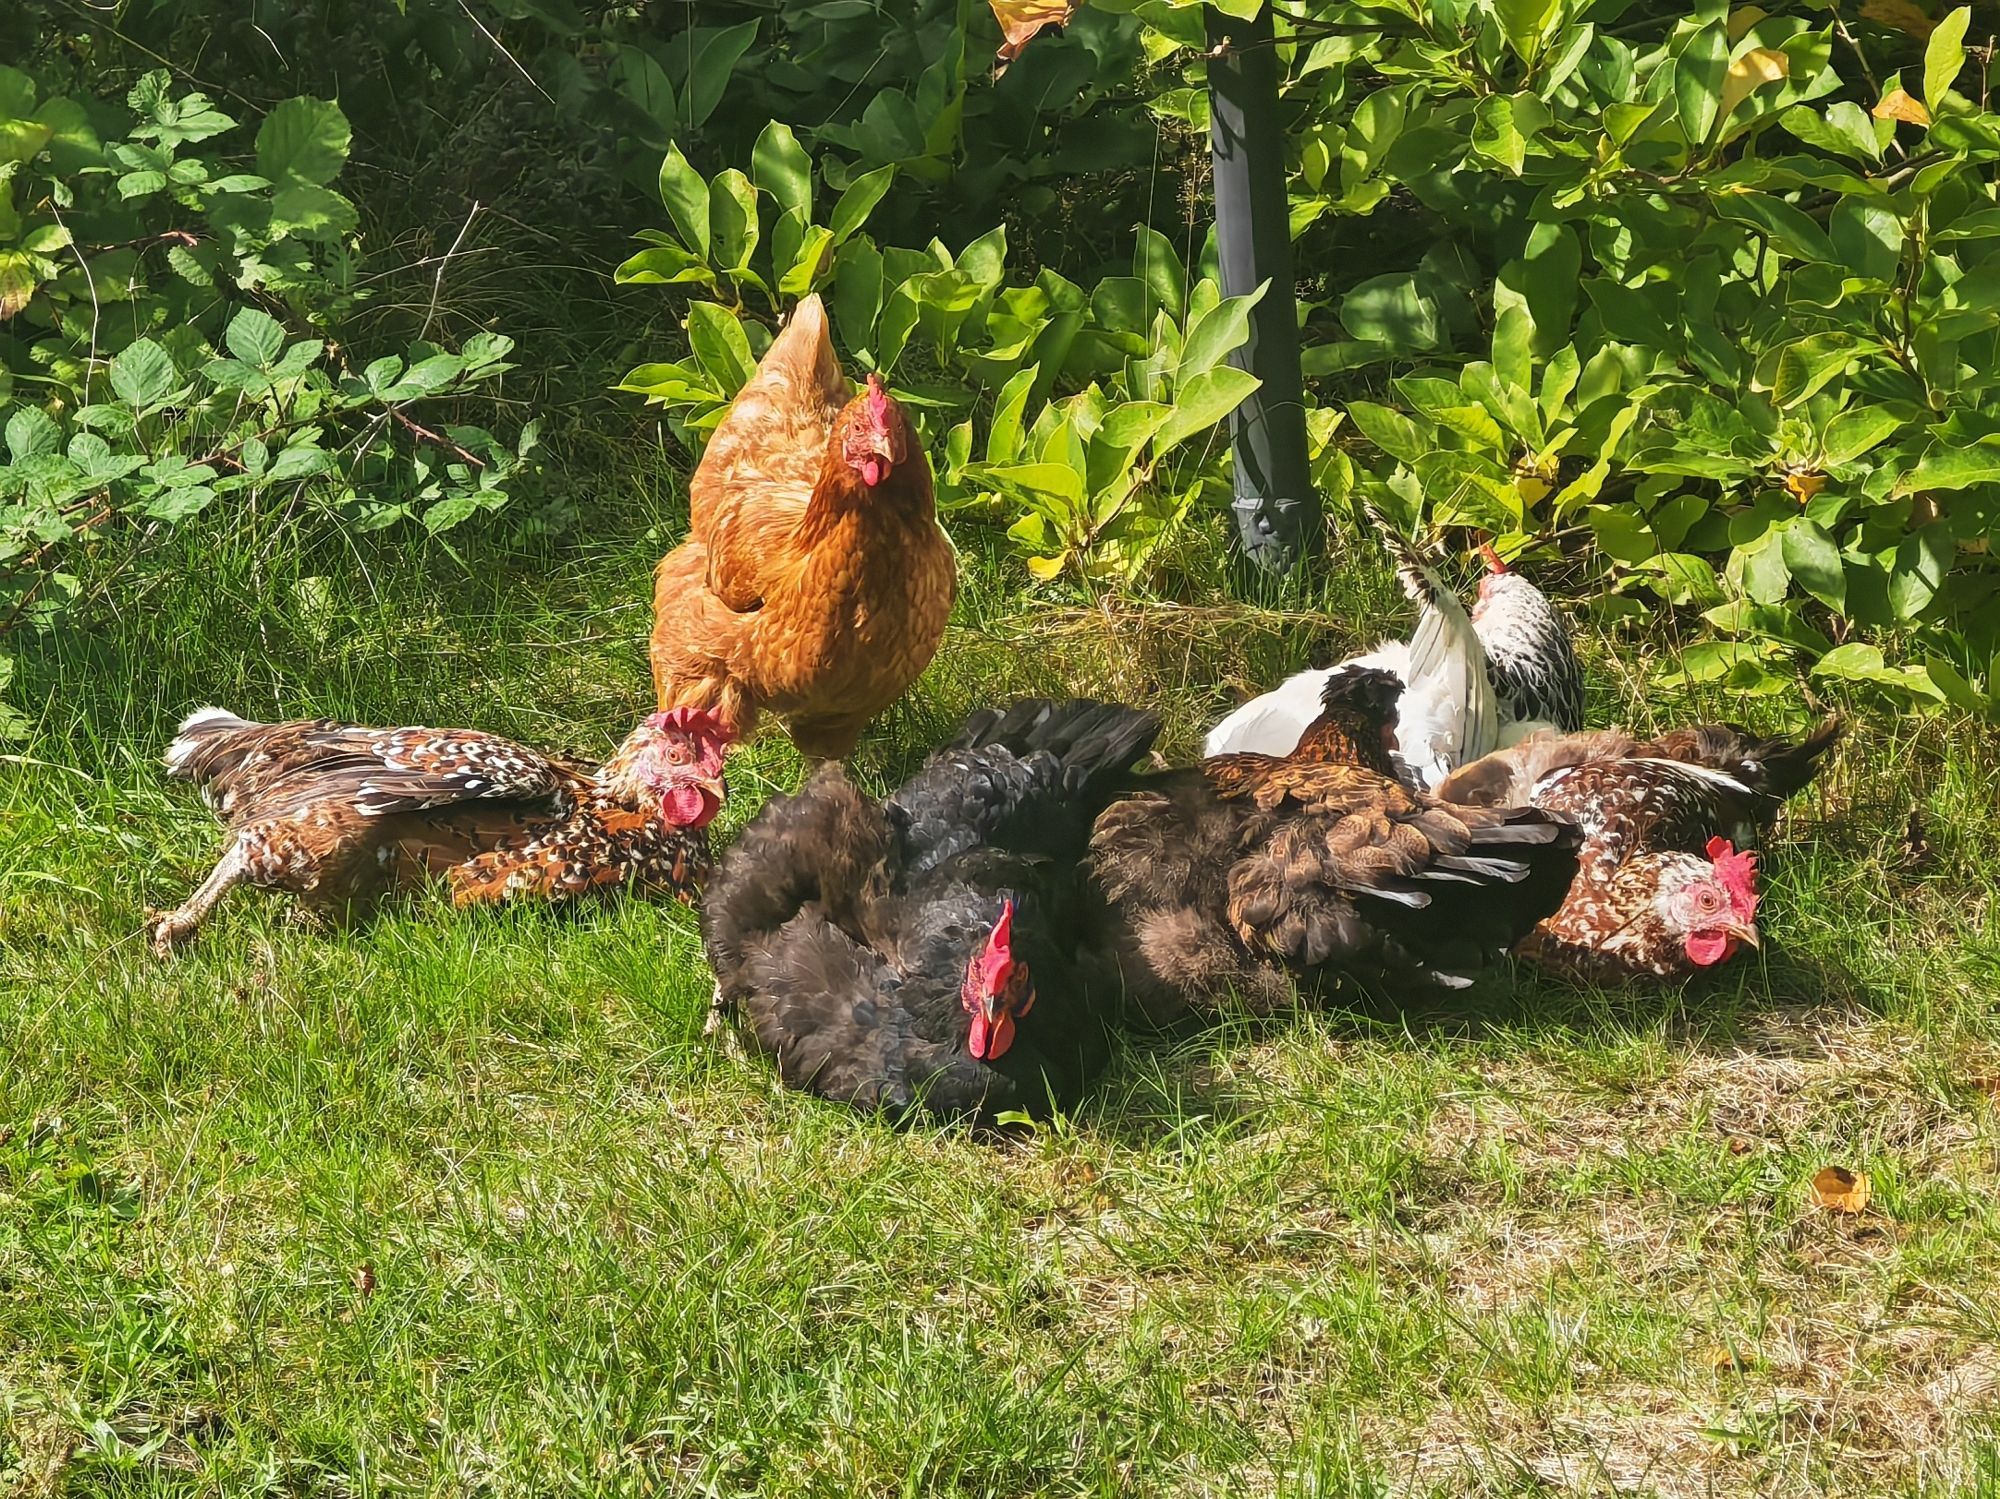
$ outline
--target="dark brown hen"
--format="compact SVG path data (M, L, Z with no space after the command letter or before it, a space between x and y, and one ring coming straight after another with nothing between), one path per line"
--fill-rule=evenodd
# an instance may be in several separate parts
M1092 882L1105 903L1104 936L1124 974L1128 995L1157 1023L1238 1005L1260 1013L1291 1002L1301 981L1311 986L1344 974L1371 983L1466 984L1468 972L1512 945L1558 905L1575 869L1575 832L1537 809L1450 807L1397 781L1391 761L1399 680L1383 670L1349 669L1328 682L1321 714L1290 756L1225 755L1147 781L1098 817L1091 843Z
M822 766L797 794L768 802L723 859L704 901L703 928L722 1011L738 1016L788 1086L904 1119L918 1113L989 1120L1006 1111L1040 1112L1070 1103L1107 1057L1105 1022L1116 993L1085 952L1083 858L1092 818L1159 730L1151 713L1101 703L1028 700L1004 712L982 712L892 795L879 803L857 788L838 765Z
M161 954L193 935L222 897L237 884L290 891L315 910L341 914L365 906L385 890L441 876L450 882L457 905L524 897L556 900L620 888L690 895L709 868L707 825L723 803L723 737L713 719L696 709L649 717L596 771L552 758L495 735L467 729L371 728L324 720L263 724L207 708L188 717L166 754L170 775L193 781L231 830L228 847L206 880L183 905L150 921L152 944Z
M1784 799L1811 783L1843 727L1831 718L1800 741L1757 737L1736 724L1701 725L1642 741L1617 730L1538 735L1459 769L1438 788L1447 800L1484 808L1531 805L1575 823L1583 834L1578 875L1563 903L1517 950L1522 958L1594 982L1680 977L1727 960L1745 945L1759 945L1755 845L1768 833Z

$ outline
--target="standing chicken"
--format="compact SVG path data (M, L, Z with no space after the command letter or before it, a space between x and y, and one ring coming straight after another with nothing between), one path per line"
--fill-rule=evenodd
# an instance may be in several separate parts
M931 474L916 432L877 374L854 396L836 358L820 298L804 298L718 426L690 483L691 535L658 566L651 659L660 707L692 706L715 712L731 738L748 737L765 711L782 716L801 751L814 758L845 758L868 721L897 698L928 664L940 641L955 595L955 556L936 518Z
M163 954L193 934L228 890L239 883L291 891L319 912L338 913L363 907L384 890L443 875L460 905L525 896L554 900L627 888L689 896L709 868L708 825L722 805L725 737L710 714L689 708L649 716L594 773L475 729L365 728L326 720L262 724L211 707L188 716L166 753L169 775L193 781L231 829L228 847L206 880L179 909L153 917L149 930L154 949Z
M1108 908L1107 940L1117 953L1130 996L1159 1023L1237 1003L1262 1013L1291 1002L1295 979L1312 983L1342 972L1369 981L1408 978L1455 988L1469 982L1464 971L1509 948L1559 905L1575 871L1575 832L1540 810L1454 808L1397 780L1389 758L1402 683L1386 670L1349 668L1327 682L1321 715L1290 755L1232 754L1148 780L1099 816L1091 842L1092 877Z
M1398 577L1421 613L1409 642L1386 641L1373 651L1330 668L1306 670L1235 710L1209 730L1203 752L1210 756L1232 753L1288 754L1320 711L1322 691L1335 674L1354 667L1391 671L1403 685L1397 705L1398 755L1412 784L1433 789L1453 768L1546 726L1574 730L1582 723L1583 679L1566 625L1534 584L1505 567L1490 545L1482 548L1489 570L1470 616L1385 517L1370 507L1368 516L1396 557Z
M1080 946L1084 936L1083 858L1092 818L1159 731L1152 714L1083 701L1059 705L1032 699L1004 713L982 712L884 803L858 791L838 765L821 766L797 795L768 802L724 857L704 899L703 926L721 1009L740 1015L787 1085L865 1108L989 1119L1001 1112L1068 1105L1105 1059L1104 1013L1116 979L1092 984Z
M1678 729L1646 742L1614 730L1568 735L1543 733L1461 768L1443 783L1438 794L1452 802L1485 808L1533 806L1576 823L1583 833L1578 875L1561 907L1516 949L1522 958L1592 981L1681 977L1728 960L1744 945L1758 946L1756 855L1747 849L1768 834L1782 801L1810 783L1843 728L1831 718L1800 741L1755 738L1735 724Z

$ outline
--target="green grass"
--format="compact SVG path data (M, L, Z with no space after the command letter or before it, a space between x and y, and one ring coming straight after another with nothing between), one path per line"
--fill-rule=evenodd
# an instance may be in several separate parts
M346 935L296 927L281 902L238 896L187 954L160 965L139 940L142 908L176 901L216 852L214 823L155 767L174 718L193 706L485 725L558 748L602 752L643 708L646 570L676 522L669 502L598 511L590 545L559 552L258 559L256 547L200 551L90 634L23 648L29 689L47 694L36 737L0 766L0 1494L1128 1494L1953 1493L2000 1485L2000 1158L1993 738L1960 724L1871 717L1767 853L1770 954L1703 989L1606 995L1521 982L1411 1013L1329 1010L1175 1044L1132 1042L1078 1117L1006 1145L887 1126L777 1090L767 1069L703 1041L709 986L690 913L673 907L459 914L426 896ZM1227 692L1405 619L1380 563L1363 557L1282 614L1228 606L1193 584L1182 602L1063 610L1019 598L1003 561L970 556L972 582L938 665L869 738L858 763L878 781L910 764L972 703L1035 687L1105 691L1164 703L1181 753ZM1591 642L1604 721L1783 709L1647 693L1664 647L1651 638ZM732 826L801 771L787 746L767 740L736 767ZM1806 1184L1829 1162L1867 1171L1875 1200L1859 1219L1814 1210ZM1910 806L1926 819L1929 866L1897 867Z

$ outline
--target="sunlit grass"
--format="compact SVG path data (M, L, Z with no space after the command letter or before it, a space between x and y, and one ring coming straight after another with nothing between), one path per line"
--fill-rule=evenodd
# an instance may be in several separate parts
M1007 1145L885 1126L775 1089L767 1070L703 1040L710 986L690 913L670 906L461 914L423 896L345 935L299 928L279 901L237 896L186 955L159 965L138 940L142 908L178 899L216 851L215 824L155 763L175 718L195 706L483 725L564 750L601 752L645 709L646 574L675 519L664 483L657 513L623 499L570 548L512 557L490 542L396 556L205 551L90 633L24 646L24 679L46 695L36 736L0 767L0 1493L1365 1494L1959 1492L1989 1482L2000 1350L1994 1084L2000 1076L1992 738L1963 725L1860 716L1854 740L1767 851L1769 957L1690 991L1605 995L1522 983L1407 1012L1328 1010L1173 1043L1131 1042L1079 1116ZM1016 572L967 529L969 587L939 662L867 741L857 763L878 784L909 766L972 705L1024 690L1086 690L1161 703L1180 754L1230 692L1404 622L1392 582L1365 554L1269 612L1228 604L1200 554L1167 600L1059 607L1019 596ZM1641 694L1664 649L1655 637L1591 644L1603 721L1750 713L1770 725L1804 707ZM735 764L732 827L802 768L775 739ZM1813 1210L1805 1183L1834 1161L1870 1174L1875 1202L1856 1220ZM1931 849L1918 869L1899 846L1914 805Z

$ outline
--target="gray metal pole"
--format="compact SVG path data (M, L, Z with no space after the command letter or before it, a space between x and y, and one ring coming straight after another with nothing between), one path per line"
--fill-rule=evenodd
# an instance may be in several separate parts
M1300 557L1316 551L1321 537L1321 506L1310 477L1279 102L1278 71L1269 4L1248 21L1208 8L1205 18L1212 54L1207 67L1212 109L1211 137L1217 238L1223 295L1246 295L1268 280L1270 287L1251 315L1249 341L1231 357L1262 382L1233 416L1234 511L1242 553L1262 570L1282 577Z

